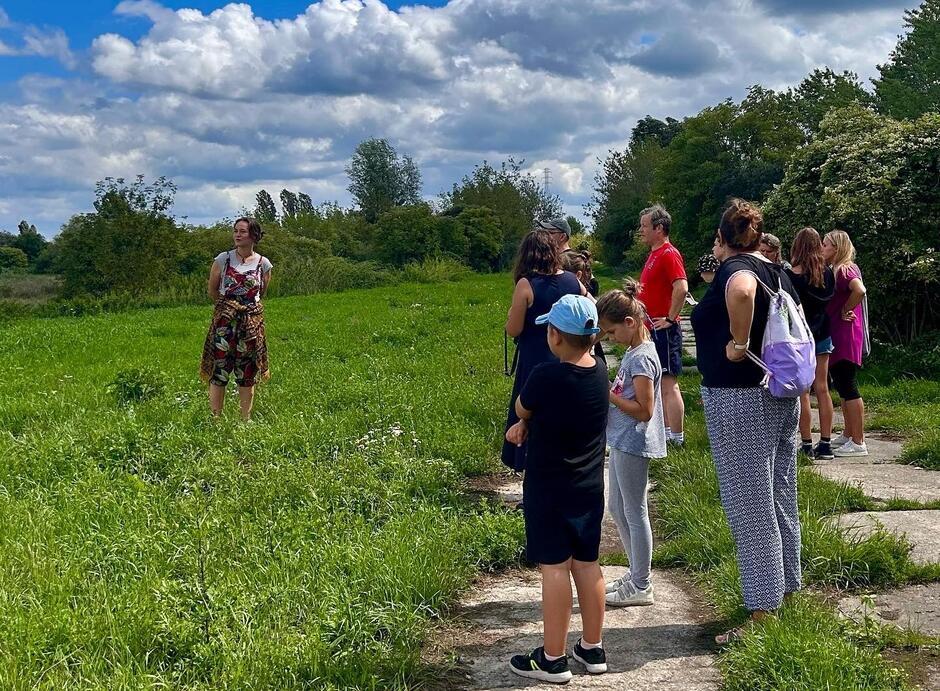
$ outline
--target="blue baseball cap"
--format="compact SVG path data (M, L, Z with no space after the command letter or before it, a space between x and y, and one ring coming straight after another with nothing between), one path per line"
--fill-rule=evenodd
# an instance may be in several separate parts
M593 302L584 296L569 294L564 296L554 303L550 311L536 318L535 323L540 325L548 323L560 331L573 335L590 335L597 334L600 330L597 310Z

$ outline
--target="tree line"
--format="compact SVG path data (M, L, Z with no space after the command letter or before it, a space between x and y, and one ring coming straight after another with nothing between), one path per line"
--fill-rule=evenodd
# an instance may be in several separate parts
M533 176L524 172L522 163L511 159L495 166L484 160L431 204L421 199L421 176L417 164L382 138L360 142L346 169L353 206L347 209L334 202L315 203L304 191L280 190L277 203L267 189L257 191L254 209L242 209L243 214L258 217L266 231L260 250L279 266L279 281L286 273L307 271L323 259L334 257L347 260L341 270L371 269L377 266L398 268L434 257L450 258L476 271L496 271L508 268L519 242L535 218L546 219L562 214L561 198L546 192ZM165 176L149 182L139 175L134 181L108 177L96 184L92 212L73 215L51 243L26 222L20 224L19 234L0 233L0 267L61 275L63 298L125 293L134 296L167 289L179 278L203 277L214 255L231 244L231 218L208 225L189 225L172 214L177 185Z
M873 322L883 336L905 344L940 330L940 310L932 298L940 282L940 0L926 0L918 9L905 11L905 32L868 92L853 73L816 68L797 87L777 92L755 84L742 101L725 100L683 120L646 117L635 126L624 149L608 152L595 179L594 194L587 209L606 261L637 267L643 255L630 234L640 211L654 200L663 203L673 215L673 240L691 262L710 250L723 207L732 195L763 203L766 229L788 242L802 226L812 226L823 232L837 227L848 231L856 245L871 297Z

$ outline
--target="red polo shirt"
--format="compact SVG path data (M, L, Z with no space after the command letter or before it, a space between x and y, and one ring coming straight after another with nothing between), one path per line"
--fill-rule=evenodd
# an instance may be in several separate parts
M655 318L671 316L669 312L672 300L673 283L678 280L687 278L682 257L679 251L667 240L664 245L650 253L643 268L640 279L641 287L639 297L644 303L650 318Z

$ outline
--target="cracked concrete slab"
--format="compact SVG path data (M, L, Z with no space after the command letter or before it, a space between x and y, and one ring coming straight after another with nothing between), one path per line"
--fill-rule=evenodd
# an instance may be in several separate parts
M838 609L843 616L862 623L867 616L879 622L918 632L930 636L940 636L940 582L920 585L914 585L871 595L854 595L841 598L838 603Z
M850 534L865 537L881 527L890 532L903 534L912 545L911 559L916 563L924 564L940 562L940 510L919 510L913 511L865 512L843 514L830 518Z
M827 478L859 486L866 495L876 499L885 500L900 498L924 503L940 500L940 473L913 466L889 462L864 462L864 459L836 459L836 461L821 461L813 466L816 471Z

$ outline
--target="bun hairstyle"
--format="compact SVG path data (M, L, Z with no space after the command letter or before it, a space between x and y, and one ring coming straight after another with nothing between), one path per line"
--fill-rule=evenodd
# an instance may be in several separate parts
M561 268L572 273L585 272L588 267L588 263L582 253L572 250L561 253L560 258Z
M733 198L720 219L719 232L725 244L733 249L748 252L756 250L760 244L762 236L763 221L762 214L758 206L738 198Z
M623 283L622 289L609 291L603 294L597 301L596 308L600 319L608 322L615 323L623 322L628 317L633 318L642 329L647 330L646 323L648 319L647 312L645 305L638 297L641 285L634 279L627 276Z
M249 234L255 244L258 244L262 239L264 235L264 231L260 224L256 219L249 217L245 217L244 216L236 219L233 224L233 229L241 222L247 223Z

